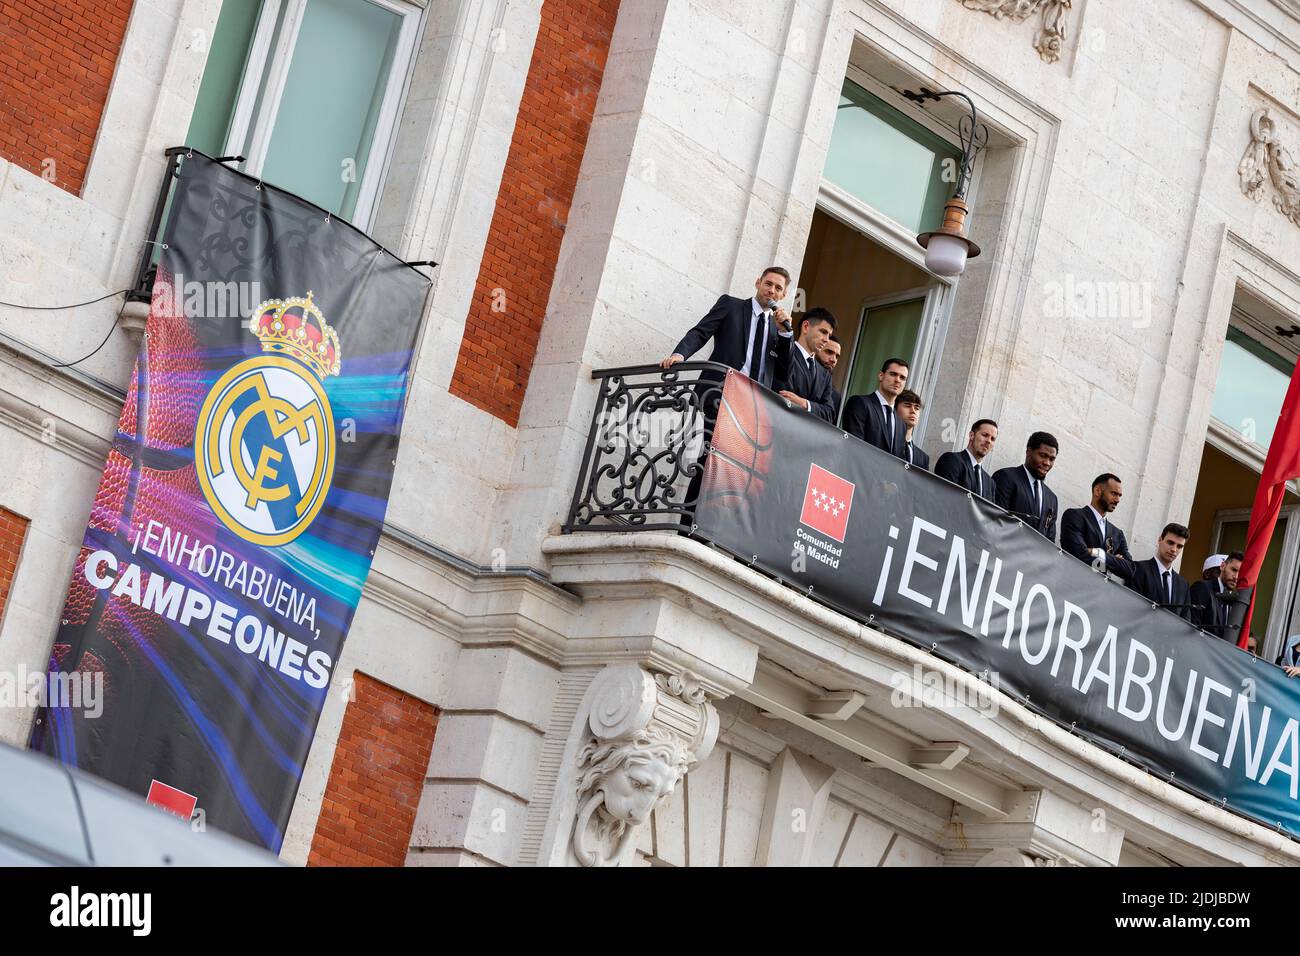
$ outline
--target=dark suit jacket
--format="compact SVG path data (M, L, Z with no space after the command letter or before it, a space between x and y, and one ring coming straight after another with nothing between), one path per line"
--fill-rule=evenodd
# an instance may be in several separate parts
M715 343L709 360L740 370L748 358L747 347L753 310L753 298L741 299L723 294L712 308L683 338L672 351L688 360L710 340ZM765 386L772 387L780 357L779 344L782 339L777 332L777 323L769 313L767 325L767 352L761 382Z
M1106 568L1110 571L1128 579L1133 576L1133 561L1124 532L1106 520L1107 533L1105 541L1089 507L1067 509L1061 516L1060 537L1061 548L1091 566L1092 558L1086 553L1089 548L1101 548L1106 551Z
M842 401L842 397L840 392L832 388L833 404L833 414L830 420L833 424L838 422Z
M804 360L802 354L792 339L782 337L778 347L780 361L773 387L774 391L788 390L810 402L809 412L820 418L833 423L835 419L836 408L830 374L813 356L810 369Z
M1189 602L1198 607L1191 620L1194 624L1216 637L1227 639L1227 624L1229 608L1228 604L1215 595L1225 594L1220 581L1199 580L1191 584Z
M939 457L934 469L935 474L991 501L995 499L995 486L992 479L982 467L978 470L979 482L976 481L976 471L965 449L959 452L946 452Z
M930 466L930 459L927 453L918 445L913 440L912 445L912 462L913 466L925 470L929 470ZM906 446L900 456L905 462L907 459Z
M1163 573L1154 557L1134 563L1134 573L1127 583L1129 588L1141 594L1156 604L1171 604L1184 606L1170 609L1181 617L1195 623L1192 608L1186 607L1190 602L1190 587L1181 575L1175 572L1171 574L1172 598L1165 592L1162 577Z
M997 504L1009 512L1019 517L1050 541L1055 541L1058 501L1056 496L1044 482L1040 482L1042 497L1042 514L1038 514L1026 469L1020 465L1001 469L993 474Z
M874 392L867 395L852 395L846 403L841 427L847 432L878 448L902 458L907 427L896 412L893 416L894 427L892 436L887 433L885 413Z

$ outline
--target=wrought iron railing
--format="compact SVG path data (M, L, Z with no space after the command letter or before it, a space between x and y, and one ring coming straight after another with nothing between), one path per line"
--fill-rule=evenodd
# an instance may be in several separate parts
M689 530L708 448L711 426L720 399L727 366L709 362L682 362L665 371L657 366L636 366L592 371L599 385L594 412L568 518L564 532L615 529L626 530Z

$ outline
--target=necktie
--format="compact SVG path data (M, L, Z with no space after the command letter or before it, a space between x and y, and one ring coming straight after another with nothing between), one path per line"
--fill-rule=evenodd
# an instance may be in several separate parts
M1172 591L1171 572L1165 571L1163 575L1164 584L1164 588L1166 596L1166 604L1172 604Z
M755 318L756 325L752 349L749 362L750 378L761 383L766 350L767 328L767 318L765 312L761 312Z
M889 405L884 405L887 432L888 434L889 450L891 454L895 453L895 434L893 410Z
M982 496L982 492L983 488L982 484L983 480L983 473L978 463L974 463L973 467L973 471L975 479L975 492Z
M1036 514L1040 523L1043 515L1042 507L1041 482L1035 478L1034 483L1034 493Z
M909 464L913 464L913 444L910 440L907 443L907 460Z

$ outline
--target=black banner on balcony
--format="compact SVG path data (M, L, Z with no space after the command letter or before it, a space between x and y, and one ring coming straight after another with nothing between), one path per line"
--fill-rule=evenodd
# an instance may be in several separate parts
M987 672L1000 690L1168 780L1268 825L1300 837L1300 681L1224 641L1204 634L1174 614L1099 575L993 504L859 441L732 372L727 378L696 514L700 535L848 615L936 653L979 675Z
M429 280L359 231L309 203L194 153L180 166L154 283L147 330L75 567L49 667L50 678L95 681L102 692L93 708L59 694L38 712L31 746L128 788L196 826L211 826L279 850L314 734L380 535L397 453L411 355Z

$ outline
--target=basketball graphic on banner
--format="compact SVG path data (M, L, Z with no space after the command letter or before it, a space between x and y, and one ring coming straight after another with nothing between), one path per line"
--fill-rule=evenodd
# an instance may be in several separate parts
M771 463L772 429L765 406L760 402L756 383L734 371L728 371L724 396L719 406L711 443L713 451L706 464L707 485L713 495L723 499L744 496L760 492Z

